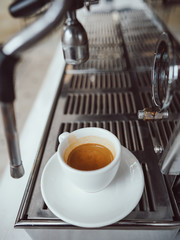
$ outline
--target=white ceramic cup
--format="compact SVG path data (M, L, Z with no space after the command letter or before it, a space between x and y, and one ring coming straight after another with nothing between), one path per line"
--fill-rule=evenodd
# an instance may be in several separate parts
M101 128L91 127L86 128L82 128L74 131L70 133L66 132L62 133L59 137L59 144L57 152L58 158L66 177L74 184L79 188L85 191L90 192L95 192L99 191L103 189L111 183L117 172L121 159L121 145L117 137L109 131ZM76 147L82 144L86 144L87 143L94 143L102 145L106 147L110 150L114 157L113 161L104 167L96 170L88 171L78 170L71 167L66 163L67 158L70 152Z

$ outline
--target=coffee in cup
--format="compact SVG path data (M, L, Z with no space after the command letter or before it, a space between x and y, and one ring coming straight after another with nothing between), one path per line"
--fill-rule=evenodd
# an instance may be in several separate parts
M95 143L87 143L78 146L71 151L66 161L69 166L78 170L87 171L91 171L99 169L106 166L107 165L112 162L113 158L113 155L110 150L106 147L102 145Z
M57 153L61 166L68 180L72 181L76 186L83 190L90 192L94 192L99 191L103 189L108 185L109 185L118 170L121 158L121 146L119 141L115 135L105 129L92 127L82 128L70 133L66 132L61 134L59 137L59 142L60 142Z

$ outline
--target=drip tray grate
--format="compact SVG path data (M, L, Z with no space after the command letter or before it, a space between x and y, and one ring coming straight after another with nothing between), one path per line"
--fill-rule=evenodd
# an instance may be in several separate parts
M109 73L105 73L93 74L95 73L89 74L78 74L80 75L75 74L72 76L70 75L69 77L71 78L70 83L69 89L72 90L81 90L86 91L92 89L96 90L103 89L101 90L108 89L119 89L130 88L131 86L130 76L128 72L124 72L118 73L120 72L113 72L111 73L107 72ZM68 74L66 77L68 78Z
M21 227L21 221L24 228L27 222L28 227L51 227L55 223L56 228L67 229L76 227L64 222L53 215L44 202L41 194L40 185L42 172L47 162L56 151L58 144L57 140L59 134L65 131L71 132L77 129L87 127L99 127L109 130L117 136L123 146L129 149L137 158L142 166L145 179L145 188L141 199L136 207L126 218L111 226L120 227L134 226L137 224L144 224L152 229L159 222L174 222L174 217L168 192L163 176L160 172L158 165L159 157L154 151L154 145L158 141L165 147L172 133L177 121L180 103L180 99L179 92L176 93L171 108L171 118L166 121L148 123L138 119L137 112L142 109L151 105L151 83L149 67L151 66L151 53L153 57L153 47L155 40L158 36L159 30L143 10L126 10L128 11L105 13L96 13L88 15L82 19L90 40L90 58L88 62L74 67L68 65L65 70L65 73L61 82L59 94L57 98L56 107L51 119L48 133L44 138L43 145L37 158L36 164L21 207L18 221L18 227ZM161 229L168 226L161 224Z
M86 114L90 115L94 114L96 115L103 114L115 114L132 113L136 113L137 111L136 107L134 103L134 97L131 91L127 93L108 93L98 94L100 93L94 94L95 93L89 94L68 94L64 110L64 114L79 114L83 115Z
M123 146L127 148L131 151L143 151L144 149L141 131L140 132L140 127L138 121L106 121L90 122L86 121L88 122L82 122L66 123L62 123L60 127L60 130L58 135L66 131L71 132L80 128L89 127L96 127L103 128L110 131L115 134L120 141ZM58 141L56 144L56 148L57 150Z

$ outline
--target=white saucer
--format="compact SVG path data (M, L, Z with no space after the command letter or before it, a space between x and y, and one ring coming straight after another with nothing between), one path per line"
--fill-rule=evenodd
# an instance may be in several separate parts
M105 189L96 193L88 193L81 190L74 186L69 180L65 178L56 154L52 156L46 165L43 171L41 181L41 190L43 198L49 209L58 217L64 221L80 227L92 228L105 226L116 222L127 216L137 205L142 195L144 186L144 178L141 166L135 156L130 151L123 147L122 150L122 160L117 174L111 184Z

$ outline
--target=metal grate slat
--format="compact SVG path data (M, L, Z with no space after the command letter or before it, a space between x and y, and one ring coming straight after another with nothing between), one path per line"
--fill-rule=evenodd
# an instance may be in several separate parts
M66 101L64 110L64 114L89 114L87 115L98 114L99 112L102 114L115 114L132 113L136 113L137 111L136 107L134 104L134 98L133 93L129 92L127 93L110 93L94 94L96 93L88 94L68 94L67 100Z

